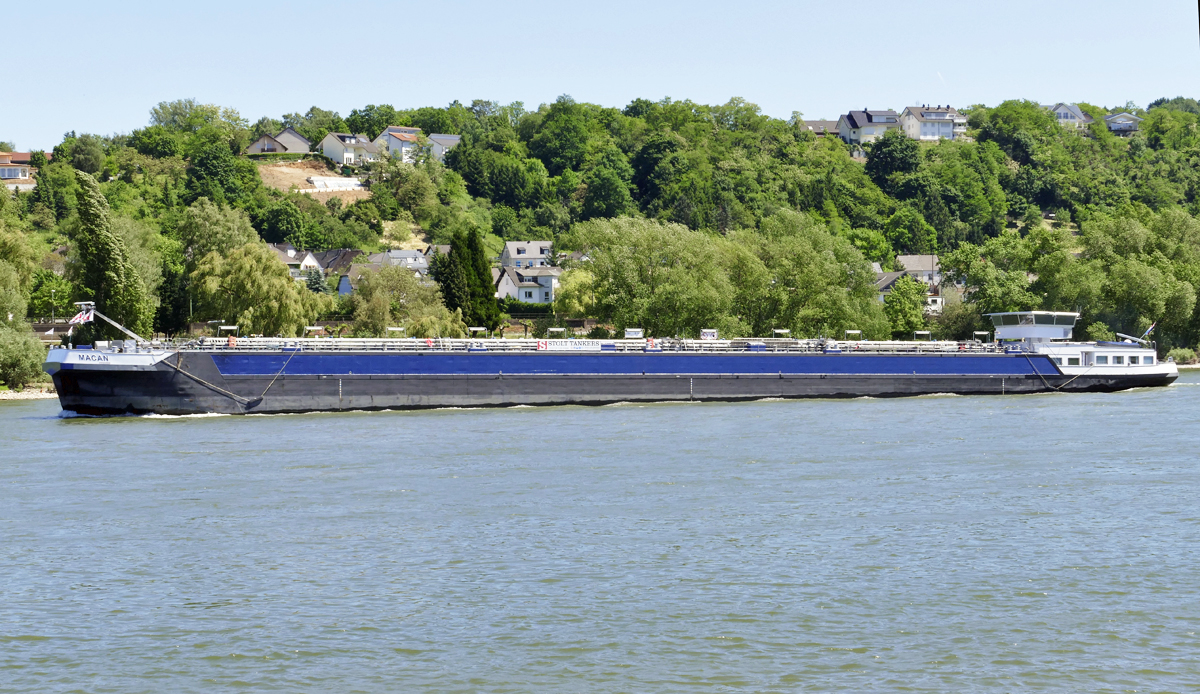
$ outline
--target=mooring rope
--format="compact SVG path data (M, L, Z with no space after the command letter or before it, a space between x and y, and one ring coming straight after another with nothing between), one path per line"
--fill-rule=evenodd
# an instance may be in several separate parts
M291 360L300 350L300 348L295 348L284 364L258 398L260 402L277 379L284 371Z
M1084 371L1076 375L1061 385L1056 387L1050 384L1040 372L1040 371L1032 361L1031 356L1025 353L1025 357L1034 371L1048 388L1055 391L1059 391L1081 376L1089 372L1094 366L1090 366Z
M180 373L207 387L224 395L242 404L250 404L251 400L224 389L182 369L181 367L171 363L168 358L163 360L163 362ZM181 357L180 353L176 352L176 357Z

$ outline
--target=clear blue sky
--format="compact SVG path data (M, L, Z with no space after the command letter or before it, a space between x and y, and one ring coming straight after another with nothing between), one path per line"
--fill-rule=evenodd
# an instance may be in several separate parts
M721 103L736 95L760 105L766 114L784 118L799 110L808 118L832 118L852 108L896 108L919 103L965 105L1017 98L1116 105L1131 100L1142 106L1159 96L1200 96L1200 51L1196 3L1190 0L1137 3L1096 0L1079 3L1032 0L742 2L477 2L407 3L359 0L340 2L269 2L212 0L200 3L146 2L13 2L1 14L10 46L28 54L7 62L0 140L14 141L20 150L52 147L66 130L104 134L129 131L147 124L149 108L160 101L188 97L235 108L250 120L318 106L344 114L362 105L388 103L401 108L483 99L524 102L530 110L563 94L608 106L623 106L636 97Z

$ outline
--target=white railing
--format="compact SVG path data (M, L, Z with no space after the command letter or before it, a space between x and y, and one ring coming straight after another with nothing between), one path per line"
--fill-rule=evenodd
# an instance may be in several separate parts
M316 337L312 338L216 337L155 345L157 349L210 352L234 351L287 352L299 351L316 353L335 352L496 352L504 353L559 352L631 352L706 353L753 352L794 353L826 353L834 351L868 353L961 353L965 352L986 353L1003 351L999 344L974 341L839 341L818 339L752 338L725 340L654 339L639 340L529 339L388 338L346 338Z

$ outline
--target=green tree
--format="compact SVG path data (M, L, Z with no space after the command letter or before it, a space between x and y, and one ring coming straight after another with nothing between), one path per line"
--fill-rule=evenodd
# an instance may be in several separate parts
M893 336L897 338L911 337L914 331L925 329L925 318L926 296L928 291L925 284L907 275L903 275L893 284L891 292L884 299L884 311L891 324Z
M582 208L582 219L590 219L598 217L618 217L633 207L633 201L630 194L628 182L622 179L617 172L607 167L599 167L589 172L584 178L587 189Z
M492 331L499 325L500 317L499 307L495 297L495 289L491 277L491 264L483 247L482 239L478 231L473 229L466 234L457 237L451 254L460 249L464 250L463 264L464 274L468 284L470 296L469 310L464 312L464 316L474 326L485 327Z
M305 247L300 242L307 225L307 218L294 203L288 200L281 200L270 206L264 215L261 232L263 239L269 243L280 243L286 240L300 247Z
M0 378L11 390L22 390L24 386L40 377L46 353L42 345L27 323L20 321L12 325L0 324Z
M568 169L578 169L584 160L588 144L589 134L579 106L568 97L561 97L550 108L537 134L529 144L531 152L544 163L551 176L556 176Z
M156 158L172 157L181 154L181 146L178 138L173 132L161 125L153 125L146 128L134 131L130 137L130 144L135 150L144 155Z
M896 174L907 174L916 171L920 162L919 146L916 141L904 135L901 131L890 129L870 146L865 167L866 174L879 186L885 190L892 189L891 178Z
M320 270L315 269L308 271L305 275L305 285L311 291L318 294L331 294L330 289Z
M258 236L245 212L215 203L207 198L199 198L184 211L175 233L182 246L183 254L187 263L187 272L194 270L199 260L214 252L224 255L234 249L256 241Z
M73 149L71 161L74 168L89 174L97 174L101 169L105 160L105 154L100 138L94 135L85 134L78 138Z
M431 272L439 286L446 308L452 311L458 311L460 315L467 316L470 312L472 295L463 258L464 253L460 250L456 253L452 246L451 252L444 255L435 253L434 257L431 262Z
M453 337L466 336L466 325L460 330L450 328L456 320L461 323L463 314L448 311L443 304L437 286L419 279L407 268L395 266L383 268L377 273L363 275L353 297L356 333L386 337L386 327L405 327L409 337ZM425 328L420 336L413 332L413 324L418 321L425 321ZM428 334L429 330L437 334Z
M224 256L214 252L200 260L191 278L196 300L198 317L205 319L232 320L247 334L294 336L302 333L303 329L332 304L332 300L325 296L312 293L291 277L287 268L265 244L254 242L234 249Z
M237 163L228 146L220 143L213 143L206 146L193 156L191 165L188 170L187 188L192 199L206 197L217 203L235 202L242 197L244 188L240 179Z
M138 335L148 334L152 326L153 304L146 294L143 282L129 259L129 254L124 242L112 229L109 207L94 178L80 170L77 174L78 183L77 204L79 227L71 239L75 281L83 297L92 299L99 310ZM98 334L114 336L118 334L111 326L97 325Z
M23 321L26 315L28 297L25 293L18 273L15 267L6 261L0 260L0 324L10 326L15 323Z
M40 318L48 318L52 316L59 318L69 317L73 288L66 278L52 271L38 268L33 274L28 310L28 315Z
M920 213L911 207L903 205L888 220L885 226L884 233L891 247L899 254L934 254L938 251L936 230L924 220Z

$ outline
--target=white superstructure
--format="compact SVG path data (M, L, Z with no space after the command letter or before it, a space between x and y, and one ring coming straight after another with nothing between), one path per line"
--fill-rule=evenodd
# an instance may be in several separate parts
M988 314L994 323L996 340L1013 350L1021 350L1049 356L1065 375L1113 376L1124 375L1178 375L1178 368L1172 360L1159 361L1153 342L1130 337L1121 342L1078 342L1073 340L1073 329L1079 314L1071 312L1024 311Z

